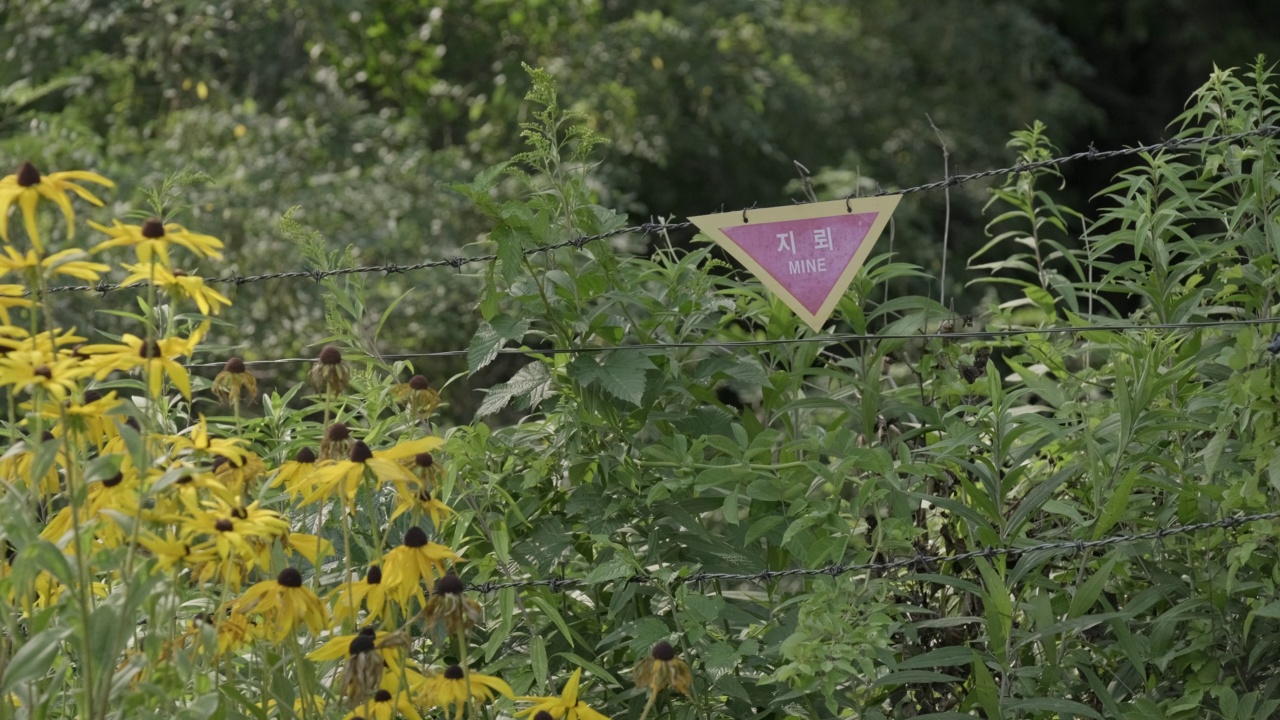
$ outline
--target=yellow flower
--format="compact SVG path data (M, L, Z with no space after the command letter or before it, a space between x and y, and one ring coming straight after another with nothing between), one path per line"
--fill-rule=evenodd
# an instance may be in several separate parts
M284 536L288 531L288 522L273 511L260 509L256 501L248 506L233 506L218 496L204 504L210 509L198 512L192 517L178 517L177 521L181 528L180 536L184 542L191 543L196 537L205 537L202 542L192 545L192 552L211 551L218 561L237 560L247 569L268 563L267 541ZM225 568L216 568L211 572L226 572Z
M353 703L362 702L381 687L385 669L390 668L396 675L405 661L405 649L410 643L408 636L398 631L393 633L377 632L369 627L360 630L357 634L336 636L305 657L317 663L346 657L347 662L339 682L339 693Z
M221 306L231 306L231 301L220 293L206 286L204 279L198 276L192 276L181 270L170 270L164 264L123 264L124 269L132 273L121 281L121 285L150 284L167 291L177 299L192 299L204 316L219 314Z
M540 712L546 712L556 720L609 720L606 716L592 709L578 699L580 678L582 669L578 668L566 684L561 696L552 696L548 697L530 696L517 698L518 700L536 703L532 706L515 713L515 717L526 716L535 716Z
M334 551L332 543L320 537L311 534L288 532L281 539L281 544L286 554L292 556L293 551L301 555L315 567L320 567L319 559L331 555Z
M96 379L103 380L114 370L126 371L143 366L149 378L149 389L153 398L160 397L164 376L168 376L186 399L190 400L190 384L189 373L176 359L183 356L190 356L210 326L206 320L188 338L174 337L148 341L131 334L125 334L120 344L105 344L85 345L79 352L91 356L87 362L95 369Z
M223 243L215 237L194 233L177 224L165 224L153 217L140 226L126 225L115 219L111 228L90 221L89 225L113 238L92 247L93 252L116 247L133 246L138 259L140 263L151 263L153 259L165 267L172 267L168 249L172 243L181 246L202 258L221 259Z
M651 654L640 662L635 668L634 675L636 686L654 693L670 688L692 699L692 676L688 664L677 656L673 647L667 641L659 641L652 649Z
M283 463L277 470L268 486L273 488L283 485L290 498L297 499L310 493L313 488L309 478L316 466L316 454L310 447L304 447L296 453L294 460Z
M396 692L383 688L376 691L371 700L366 700L345 716L342 720L392 720L399 715L412 720L422 720L421 715L417 711L407 693L403 691Z
M376 622L384 616L388 608L387 601L394 598L388 595L387 587L383 583L383 574L379 565L370 565L364 580L343 583L333 593L334 622L342 622L348 619L354 619L356 613L363 603L366 610L365 622Z
M469 677L459 665L450 665L440 674L430 677L420 692L420 702L424 705L440 707L446 710L452 705L455 709L455 720L461 720L464 709L472 699L482 702L492 702L495 692L510 698L514 697L511 687L499 678L474 672L469 673Z
M447 547L429 541L425 532L420 527L412 527L405 533L403 544L387 552L383 559L384 579L389 591L403 604L420 586L424 579L429 581L433 575L438 578L445 576L445 561L459 562L463 559Z
M313 476L314 489L303 502L308 503L330 498L339 492L345 493L348 503L353 503L360 481L367 470L378 480L384 482L413 482L415 477L397 461L439 447L444 441L435 437L426 437L402 443L385 450L373 451L362 441L355 441L351 447L349 460L337 462L317 469Z
M16 202L21 209L27 234L36 250L43 250L36 220L36 208L41 198L53 201L63 212L67 225L69 238L74 237L74 211L67 193L72 192L94 205L101 207L103 202L87 190L73 181L86 181L112 188L115 183L97 174L86 171L71 171L52 173L43 177L30 162L25 162L15 174L0 179L0 238L9 243L8 216L10 207Z
M432 389L424 376L415 374L405 383L395 385L391 389L392 395L401 402L409 405L411 411L420 419L427 419L439 405L440 401L438 393Z
M406 512L411 510L417 515L426 515L431 519L434 529L438 531L441 527L444 519L455 514L453 510L446 504L434 498L428 489L415 483L409 483L397 482L397 504L390 517L392 521Z
M14 351L0 358L0 386L11 386L15 389L30 393L37 387L60 403L66 400L78 390L80 380L93 371L76 358L68 356L58 357L42 351Z
M276 579L257 583L247 590L239 601L246 613L261 613L275 630L271 640L280 643L293 631L304 624L313 635L318 635L328 627L329 621L328 609L310 588L303 587L301 574L297 569L290 567L280 572Z
M11 246L4 246L4 254L0 256L0 271L9 272L39 269L46 277L58 274L66 275L90 282L97 282L102 274L110 270L110 265L82 260L86 253L78 249L68 249L53 254L41 260L36 250L27 250L25 254L20 252Z

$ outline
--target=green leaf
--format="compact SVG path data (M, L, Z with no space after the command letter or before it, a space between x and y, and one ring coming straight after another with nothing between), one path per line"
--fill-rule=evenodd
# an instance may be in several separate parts
M600 360L580 355L571 366L571 375L585 387L597 382L607 392L620 399L638 406L643 398L645 386L645 371L654 367L648 357L637 351L613 350Z
M515 397L528 397L532 408L551 395L551 376L543 363L535 360L522 368L506 383L501 383L490 388L476 414L477 419L500 411Z
M62 652L61 644L72 631L71 625L56 625L40 632L27 639L15 653L5 667L3 678L0 682L0 694L7 694L15 690L19 684L43 677L50 669L54 661Z
M961 646L953 646L939 648L905 660L897 664L897 670L944 667L968 665L973 661L973 652L970 648Z
M889 685L899 685L941 682L960 682L960 678L946 674L921 670L906 670L908 671L892 672L878 679L873 683L873 687L879 687Z
M468 375L473 374L493 361L497 356L502 345L507 341L520 341L528 331L530 324L527 319L518 319L505 315L498 315L489 323L481 323L477 329L468 348Z
M556 654L569 660L596 676L605 680L611 684L616 686L621 684L615 677L599 665L582 657L575 653L566 651Z
M1003 718L998 687L982 656L976 651L971 651L972 657L972 666L973 689L968 697L975 700L983 708L988 718Z
M1079 702L1057 698L1027 698L1029 699L1011 700L1005 706L1007 710L1016 711L1045 712L1057 713L1059 717L1086 717L1102 720L1103 716L1090 707Z

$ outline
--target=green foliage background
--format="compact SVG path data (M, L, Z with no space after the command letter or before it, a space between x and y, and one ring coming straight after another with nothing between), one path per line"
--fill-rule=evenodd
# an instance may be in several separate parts
M0 158L101 170L126 186L143 186L181 164L209 171L215 184L191 189L191 225L227 239L238 271L377 261L496 251L500 259L474 275L244 286L222 339L252 358L293 354L327 334L368 353L469 347L466 366L427 365L435 378L466 371L450 389L449 484L465 502L453 539L468 548L470 580L565 576L591 581L581 592L497 592L482 661L518 688L545 692L574 665L596 677L593 702L615 716L635 716L645 701L624 674L655 640L673 637L697 670L698 701L662 707L682 717L1268 717L1280 706L1275 522L1075 553L988 559L851 578L671 586L664 582L694 572L755 572L1137 532L1273 508L1280 485L1275 453L1278 384L1262 328L1044 334L989 341L879 339L854 346L789 345L727 353L697 347L639 352L607 349L634 343L797 336L802 330L774 299L718 262L710 245L686 238L635 239L526 259L521 249L627 224L626 216L778 202L798 193L790 160L808 163L821 196L938 178L942 159L926 111L945 134L954 169L1045 157L1112 119L1071 28L1091 15L1050 3L1036 12L1004 2L930 4L930 13L895 3L749 2L716 4L529 3L281 3L259 16L256 3L142 5L36 2L4 9ZM926 199L899 217L897 256L875 256L840 306L841 330L886 335L924 331L976 309L984 326L1039 328L1120 318L1155 323L1273 316L1280 238L1280 142L1260 138L1139 159L1102 184L1077 187L1052 169L954 193L953 268L960 313L935 303L941 197ZM1247 71L1213 72L1171 127L1185 137L1243 131L1277 123L1280 102L1262 61ZM303 416L274 405L253 432L264 448L281 448ZM599 354L495 356L506 345L601 347ZM1129 9L1154 39L1179 13L1136 2ZM374 367L362 381L373 397L403 368ZM231 716L234 697L191 717ZM1130 45L1105 33L1089 41L1115 52ZM309 227L349 250L332 254ZM641 586L626 579L651 571L659 583ZM1142 128L1159 134L1175 109ZM385 311L390 334L373 337Z

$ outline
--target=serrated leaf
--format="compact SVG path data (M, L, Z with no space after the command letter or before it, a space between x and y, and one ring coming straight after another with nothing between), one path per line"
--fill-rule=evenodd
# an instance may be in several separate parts
M519 319L503 314L492 318L491 322L481 323L472 339L467 352L469 376L493 361L506 341L517 341L523 338L530 326L528 319Z
M1049 712L1057 713L1059 717L1086 717L1102 720L1102 716L1092 708L1079 702L1057 698L1030 698L1018 700L1010 700L1003 708L1013 711Z
M583 386L598 382L603 390L620 399L638 406L643 398L645 386L645 371L654 367L648 357L635 351L620 351L616 350L599 360L581 356L572 364L571 373Z
M477 418L496 413L505 407L513 398L527 396L532 408L551 395L551 377L545 366L540 361L534 361L523 367L506 383L501 383L490 388L476 414Z
M592 585L626 577L631 577L635 575L635 569L622 558L617 558L596 567L583 579L584 584Z

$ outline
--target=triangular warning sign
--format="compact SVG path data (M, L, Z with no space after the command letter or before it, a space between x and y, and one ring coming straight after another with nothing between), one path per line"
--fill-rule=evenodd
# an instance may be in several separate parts
M901 196L885 196L730 212L688 218L753 273L760 281L799 315L815 332L820 331L886 226Z

